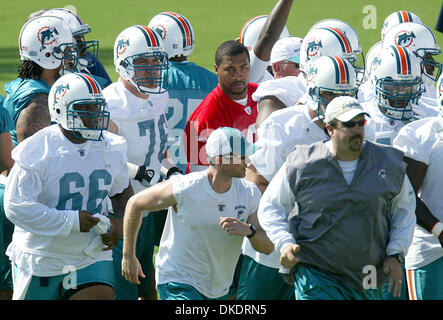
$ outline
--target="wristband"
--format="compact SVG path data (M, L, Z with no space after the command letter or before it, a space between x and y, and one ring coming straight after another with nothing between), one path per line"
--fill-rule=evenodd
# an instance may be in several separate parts
M256 229L254 225L253 224L249 224L249 227L251 231L251 234L246 237L249 238L253 237L256 233L257 230Z
M181 170L178 169L178 167L171 167L167 172L166 177L167 179L171 178L169 177L175 173L178 173L183 174Z
M443 222L442 224L439 220L436 224L435 223L431 230L431 233L437 237L439 237L443 231Z

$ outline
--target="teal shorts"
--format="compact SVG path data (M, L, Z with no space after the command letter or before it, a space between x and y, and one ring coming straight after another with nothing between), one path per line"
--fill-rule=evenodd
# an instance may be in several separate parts
M230 291L229 293L221 297L213 299L207 297L199 292L197 289L190 285L182 283L172 282L168 282L168 283L157 285L157 289L161 300L228 300L232 296L233 292Z
M443 279L442 275L443 265L443 257L442 257L423 267L413 270L407 270L407 275L406 279L409 295L409 300L443 300Z
M260 264L247 255L243 255L243 260L237 286L236 299L239 300L294 300L294 287L287 284L279 273L277 269L268 267Z
M381 300L382 289L370 289L360 292L351 288L336 280L327 274L315 268L300 264L296 265L295 278L295 299L298 300Z
M8 246L12 239L12 235L14 230L14 226L11 221L6 218L4 210L3 203L5 187L3 184L0 184L0 290L13 290L11 271L11 262L8 257L5 253Z
M143 218L138 235L136 246L136 255L141 265L145 278L139 278L140 285L131 283L122 276L121 265L123 250L123 237L113 249L113 257L116 281L115 300L138 300L139 297L145 297L149 296L153 266L153 258L155 238L154 225L154 213L150 213L148 216Z
M33 276L25 295L25 300L62 300L69 299L72 295L80 290L93 285L107 285L115 289L115 283L114 270L112 261L99 261L79 270L74 271L70 273L56 276L44 277ZM16 265L14 265L14 274L16 278L19 271L20 272Z

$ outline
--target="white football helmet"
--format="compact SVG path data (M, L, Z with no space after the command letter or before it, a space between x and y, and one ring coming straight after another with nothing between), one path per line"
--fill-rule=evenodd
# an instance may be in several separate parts
M72 73L60 77L52 86L48 96L48 102L51 120L59 124L65 129L73 132L76 137L88 140L100 140L102 137L103 130L107 130L110 116L109 112L105 111L106 103L102 93L102 89L96 80L88 74L84 73Z
M306 74L308 98L307 101L307 105L313 110L317 111L319 119L322 119L328 104L334 97L346 95L356 97L357 89L355 72L350 62L343 58L338 56L322 56L309 64L309 68ZM331 96L327 99L324 98L324 95Z
M83 36L91 31L91 29L76 13L71 11L64 8L52 8L42 14L45 16L55 16L60 18L64 20L69 26L72 32L72 34L77 43L77 50L79 58L80 70L82 66L83 67L92 67L94 66L99 53L99 42L95 40L86 41ZM94 55L94 59L90 58Z
M121 77L131 83L141 93L147 94L164 93L167 89L168 65L168 57L164 49L161 37L154 30L142 25L134 25L123 30L118 36L114 44L114 62L116 70Z
M422 68L423 82L433 86L438 79L442 71L442 64L434 60L432 56L441 54L441 49L437 43L434 35L430 28L423 24L411 22L406 22L393 27L387 32L383 41L383 47L387 47L393 45L399 45L404 47L413 52L419 59Z
M239 42L241 43L250 50L253 49L258 40L259 36L264 25L269 15L261 15L252 18L245 23L241 30L239 38ZM279 39L285 38L291 36L286 26L283 29Z
M376 43L368 50L368 52L366 56L366 60L365 67L366 65L365 74L366 80L370 80L370 75L373 68L374 67L379 65L381 57L381 53L383 48L382 45L382 41L380 41Z
M19 39L19 52L22 60L29 60L33 61L43 68L52 70L58 68L62 65L63 67L74 68L77 63L77 56L75 52L75 42L68 24L60 18L51 16L37 16L24 24L20 32Z
M386 117L398 120L410 120L413 115L413 104L417 104L421 94L421 75L420 64L417 57L408 50L401 46L397 45L393 45L383 49L377 64L375 59L372 64L371 79L377 100L377 105L380 110Z
M422 21L416 14L409 11L404 10L400 10L392 13L385 19L381 30L381 39L383 40L386 34L389 30L391 28L396 25L403 23L408 22L422 23Z
M329 27L337 29L341 31L348 39L351 45L353 54L354 54L355 61L352 61L352 59L347 59L350 61L357 73L356 75L357 83L358 85L363 81L365 69L365 59L362 47L357 33L353 27L347 23L341 20L337 19L326 19L318 22L312 26L308 33L308 34L315 29ZM358 56L360 56L362 66L357 65Z
M300 69L306 72L310 69L309 64L323 56L338 56L348 60L352 64L356 61L352 46L348 38L339 29L328 27L320 27L311 31L305 36L301 45L300 54Z
M148 27L156 31L162 38L165 50L169 58L180 56L189 56L194 51L194 32L191 23L187 18L180 14L172 12L161 12L152 18L148 25Z

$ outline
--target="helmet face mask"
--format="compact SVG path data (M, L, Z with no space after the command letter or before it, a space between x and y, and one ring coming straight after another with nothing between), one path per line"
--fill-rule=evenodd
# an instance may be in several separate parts
M145 26L137 25L123 30L117 38L114 45L114 63L121 78L127 81L137 89L140 93L147 94L154 94L167 92L167 81L169 64L168 63L168 57L164 50L161 38L155 31Z
M409 120L412 116L412 105L417 104L421 94L421 81L419 77L414 80L402 80L398 81L387 78L377 79L376 88L376 92L378 107L385 116L392 119L401 120Z
M422 91L421 89L422 83L420 63L416 55L403 47L397 45L393 45L383 49L380 53L380 57L378 63L374 64L374 68L371 73L371 80L374 85L378 108L386 117L397 120L410 120L413 115L413 105L418 103Z
M99 83L87 74L81 73L72 73L63 76L58 79L51 88L48 98L49 109L52 121L57 123L64 129L72 132L75 137L81 139L99 141L102 137L103 131L108 128L110 114L106 110L106 104Z
M81 139L92 140L97 141L101 139L103 130L107 130L108 128L110 115L109 111L105 111L106 104L105 99L97 98L98 99L80 100L71 101L67 106L66 115L67 130L73 131L74 136Z

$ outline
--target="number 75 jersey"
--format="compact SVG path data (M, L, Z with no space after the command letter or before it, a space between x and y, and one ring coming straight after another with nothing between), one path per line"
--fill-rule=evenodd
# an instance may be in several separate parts
M121 81L117 81L106 88L103 93L107 103L111 119L118 127L117 135L123 136L126 140L128 144L128 161L139 166L144 165L158 172L167 147L167 141L168 127L165 110L169 97L167 92L160 94L151 94L148 99L138 98L126 89ZM136 193L145 188L137 181L132 180L131 183Z

